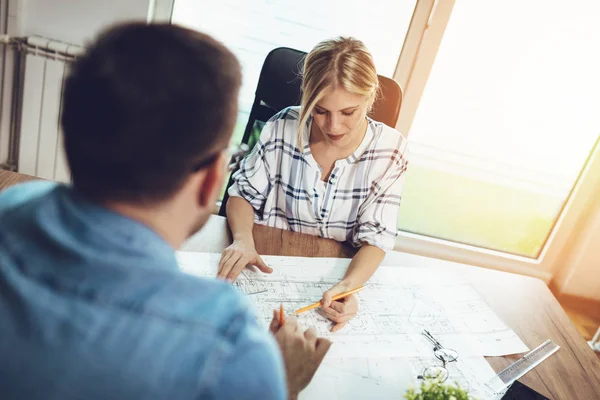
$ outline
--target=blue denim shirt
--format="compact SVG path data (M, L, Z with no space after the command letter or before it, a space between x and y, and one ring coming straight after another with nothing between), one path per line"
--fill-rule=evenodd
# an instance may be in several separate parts
M0 194L0 399L280 399L286 397L285 374L280 354L274 340L256 320L249 303L228 284L215 280L194 278L178 271L174 250L147 226L85 200L69 187L46 182L34 182L11 187Z

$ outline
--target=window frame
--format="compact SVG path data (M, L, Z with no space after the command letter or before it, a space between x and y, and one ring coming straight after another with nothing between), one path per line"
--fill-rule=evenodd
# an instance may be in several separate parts
M574 184L554 224L537 259L460 243L421 234L415 234L399 230L394 250L429 257L521 274L535 277L549 283L560 266L563 251L567 245L571 234L583 217L588 201L600 189L600 135ZM455 0L435 0L425 28L422 32L418 49L407 48L415 54L412 64L407 64L400 60L394 78L399 82L404 82L405 92L396 129L409 137L410 127L413 121L447 25L451 15Z

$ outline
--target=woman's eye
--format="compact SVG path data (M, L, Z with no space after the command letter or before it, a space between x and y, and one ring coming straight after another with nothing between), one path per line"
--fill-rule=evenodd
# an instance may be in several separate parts
M341 113L345 116L349 116L353 115L356 110L354 110L350 112L343 112Z
M326 111L315 109L315 112L320 115L323 115L327 113Z

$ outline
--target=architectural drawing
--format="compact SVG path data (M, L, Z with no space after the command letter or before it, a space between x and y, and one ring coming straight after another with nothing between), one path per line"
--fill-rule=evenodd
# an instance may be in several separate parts
M310 385L300 395L300 399L378 399L403 398L403 394L411 387L417 387L421 382L415 378L422 373L425 368L442 363L432 355L428 357L379 358L348 358L332 359L327 356ZM498 399L502 396L494 393L483 383L496 374L483 357L465 357L447 365L449 376L447 383L457 383L475 398L482 399Z
M492 356L526 352L527 348L513 331L504 324L466 280L446 270L430 268L382 266L367 284L365 290L357 294L359 302L359 314L342 330L333 334L328 331L332 324L315 309L301 314L298 319L303 328L314 327L320 335L329 337L334 343L327 358L369 357L430 357L431 345L422 335L423 329L427 329L439 339L445 347L455 349L462 356ZM246 269L234 283L235 287L250 298L255 305L260 319L268 326L274 310L283 304L287 313L292 314L297 309L320 300L323 293L342 278L349 263L347 259L283 257L265 256L264 261L276 270L270 275ZM215 277L220 255L189 252L179 252L177 256L182 271L202 277Z

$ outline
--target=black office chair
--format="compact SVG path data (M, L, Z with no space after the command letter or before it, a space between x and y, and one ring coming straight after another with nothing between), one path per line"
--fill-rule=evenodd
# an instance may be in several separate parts
M250 151L254 147L266 122L274 115L286 107L300 105L301 97L301 71L306 53L301 51L285 47L281 47L273 50L268 54L263 64L255 94L255 98L242 139L242 143L248 144ZM225 216L226 204L229 197L227 191L232 184L233 171L229 178L219 212L220 216Z
M307 53L286 47L280 47L271 51L267 56L263 64L255 94L255 98L241 142L247 144L250 150L254 147L266 122L275 114L286 107L300 105L301 97L301 75L304 59ZM391 127L395 127L398 118L402 97L402 92L398 83L389 78L378 75L379 80L380 92L374 103L370 117ZM226 204L229 197L227 191L233 182L233 171L228 181L219 212L221 216L226 216Z

